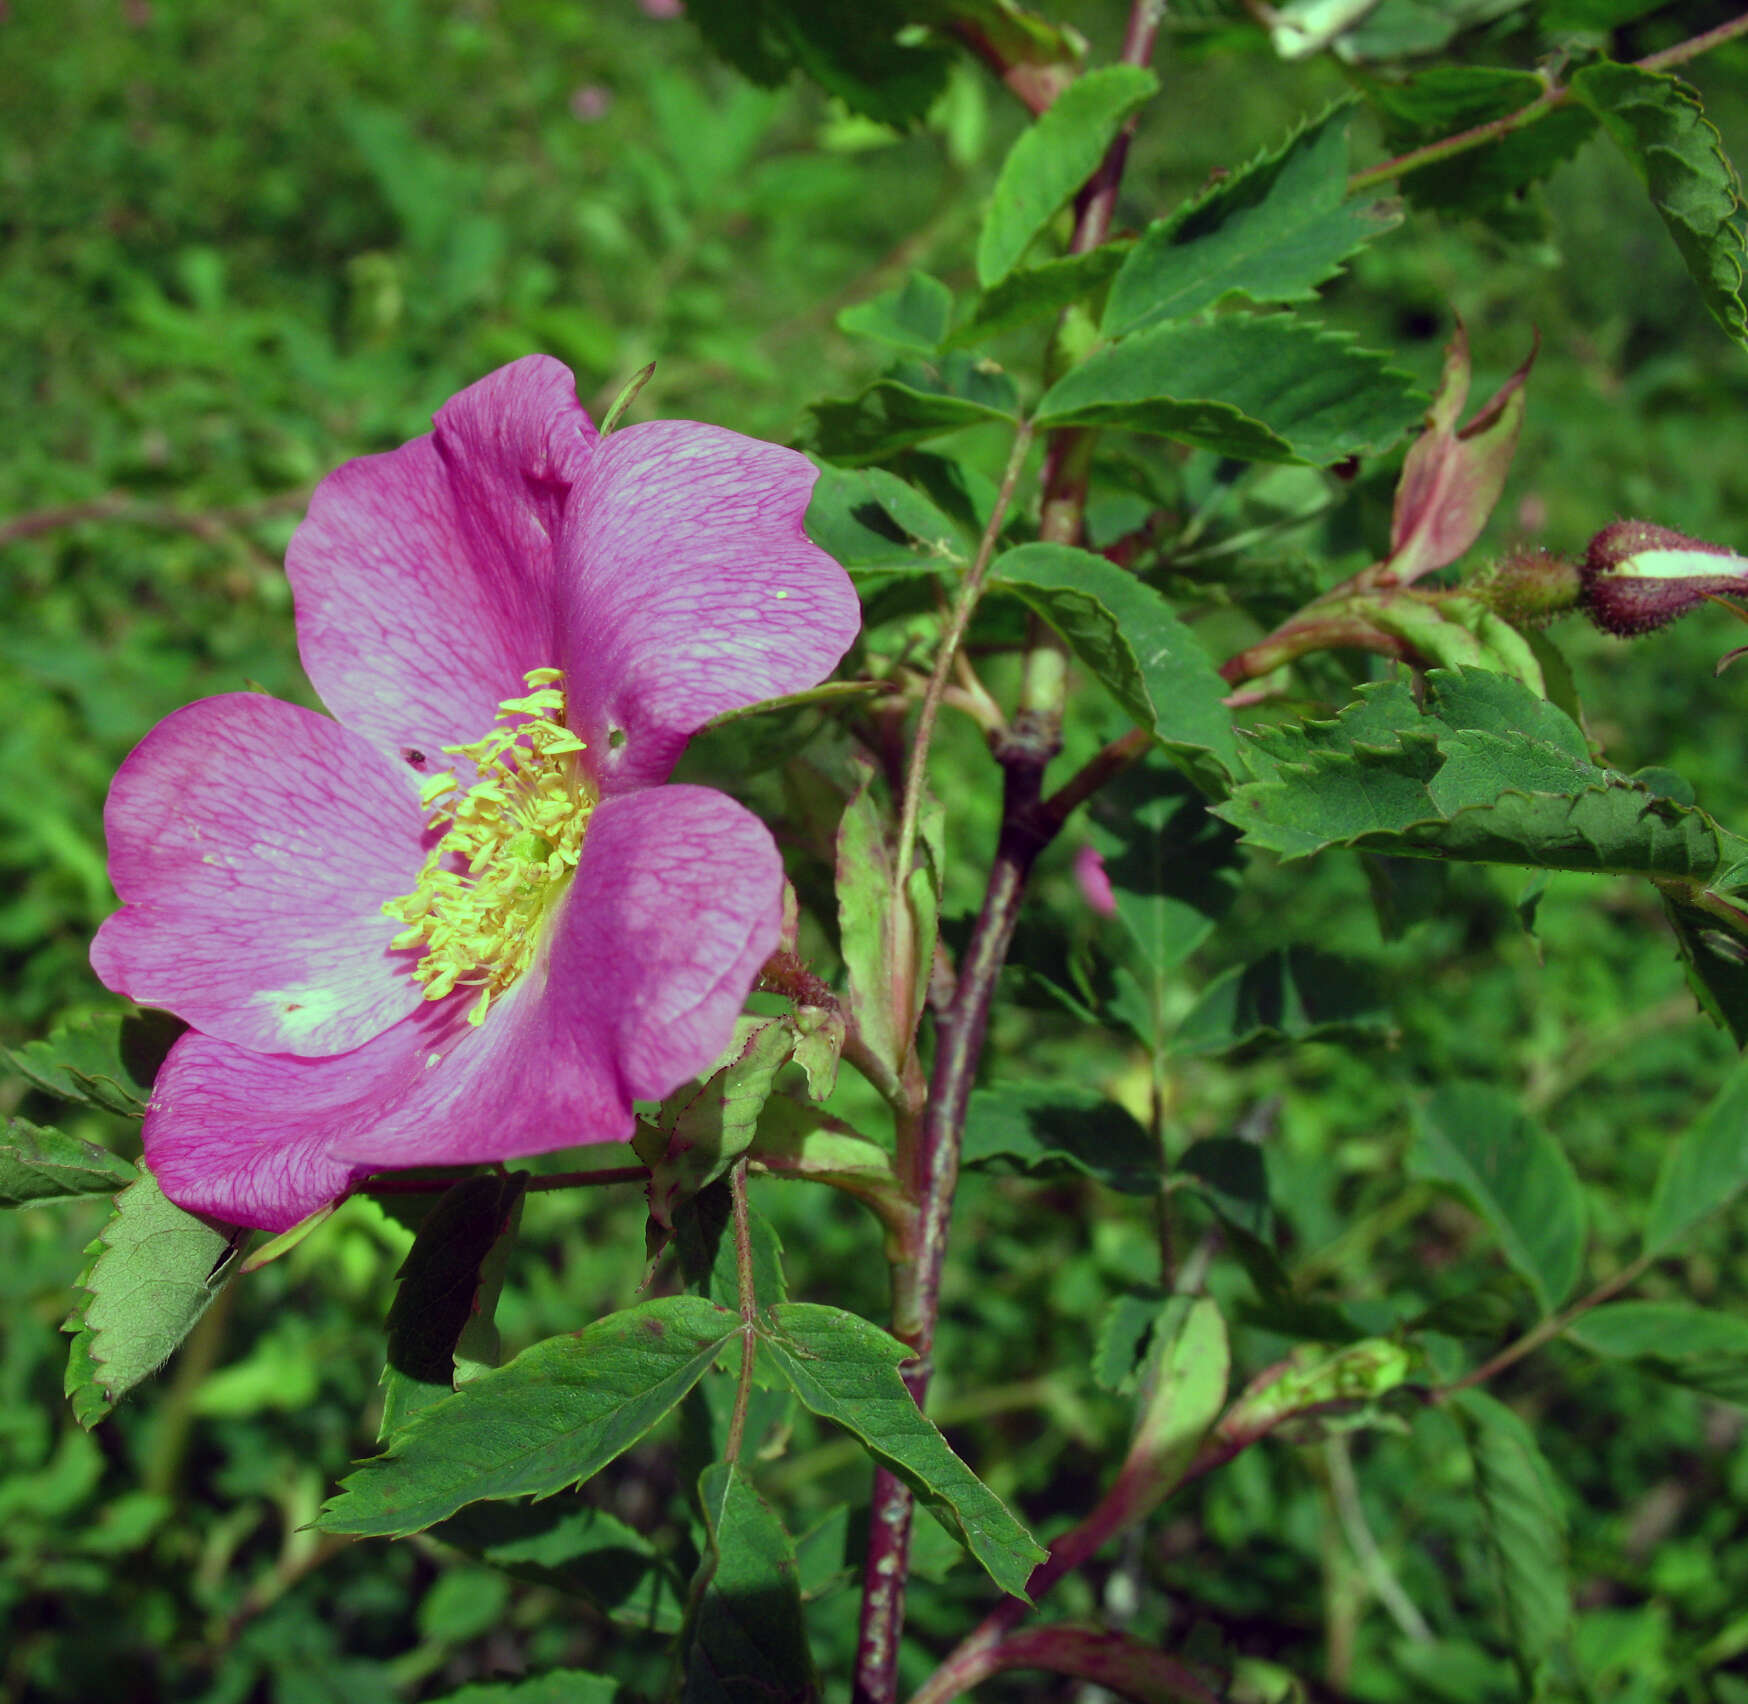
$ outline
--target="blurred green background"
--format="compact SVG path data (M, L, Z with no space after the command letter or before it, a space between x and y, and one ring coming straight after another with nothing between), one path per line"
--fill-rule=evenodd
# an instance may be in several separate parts
M313 481L346 457L404 442L456 388L531 349L564 358L597 414L638 367L659 363L637 409L792 439L806 403L870 375L880 356L837 330L835 314L920 266L967 290L981 198L1024 115L968 61L924 127L903 137L845 113L806 86L756 91L709 58L689 25L613 0L367 0L339 9L286 0L15 0L0 20L0 1042L16 1043L105 1002L84 953L108 907L100 806L113 767L156 719L190 698L253 684L305 701L279 556ZM58 1329L97 1207L20 1212L1 1222L0 1696L10 1700L421 1700L489 1674L570 1662L659 1686L663 1646L429 1543L340 1545L300 1530L349 1458L371 1452L381 1321L407 1234L369 1202L352 1202L310 1244L228 1292L167 1372L89 1437L64 1414ZM1263 1119L1286 1258L1305 1287L1396 1317L1450 1297L1492 1305L1501 1342L1526 1311L1468 1216L1402 1179L1411 1094L1452 1076L1507 1083L1556 1128L1592 1192L1594 1280L1625 1258L1662 1148L1715 1088L1731 1049L1696 1013L1647 887L1557 879L1526 935L1511 874L1453 872L1402 939L1383 939L1357 862L1258 866L1196 981L1288 934L1368 961L1392 1012L1391 1041L1191 1066L1170 1085L1169 1121L1183 1140ZM1622 513L1742 544L1748 366L1710 322L1627 168L1594 145L1558 173L1513 237L1418 216L1359 258L1329 312L1431 381L1455 310L1468 322L1481 398L1542 338L1516 471L1489 536L1570 548ZM1111 1566L1064 1586L1059 1613L1118 1612L1140 1631L1273 1660L1356 1700L1511 1699L1465 1467L1446 1422L1429 1414L1402 1435L1254 1451L1171 1510ZM1739 1411L1555 1345L1502 1381L1569 1485L1583 1698L1748 1701L1748 1463ZM937 1412L977 1467L1047 1535L1090 1504L1124 1438L1129 1408L1086 1377L1089 1321L1155 1267L1146 1205L1080 1185L973 1176L965 1183L942 1328ZM1139 225L1343 90L1334 65L1281 66L1243 18L1205 5L1173 20L1118 218ZM1711 671L1739 634L1714 612L1631 649L1565 629L1592 728L1619 767L1672 766L1725 823L1748 824L1740 675ZM508 1350L633 1300L643 1279L641 1199L629 1189L597 1199L533 1197L500 1314ZM875 1231L837 1198L764 1185L797 1295L881 1314ZM1128 1044L1070 1022L1016 975L991 1039L993 1073L1063 1071L1141 1104L1150 1073ZM866 1496L857 1456L801 1428L767 1478L797 1531ZM588 1494L670 1547L685 1480L671 1439L639 1449ZM914 1682L987 1599L949 1550L925 1559L905 1667ZM1747 1236L1719 1223L1640 1291L1741 1304ZM972 907L992 779L974 736L944 738L940 791L969 801L949 905ZM1387 521L1391 467L1369 470L1350 509L1289 542L1299 559L1365 560ZM1067 872L1072 833L1044 866L1029 955L1100 952ZM1734 47L1689 69L1734 155L1748 147L1748 52ZM825 1569L811 1610L822 1672L843 1675L856 1593ZM1416 1615L1381 1603L1345 1542L1356 1502ZM1620 54L1648 52L1729 14L1685 5L1622 32ZM1479 38L1473 57L1526 65L1544 44L1533 7ZM1110 59L1126 8L1090 3L1055 8ZM66 1127L125 1148L135 1134L84 1114ZM1281 1341L1240 1333L1241 1371L1264 1366ZM1241 1316L1246 1280L1221 1268L1213 1287ZM3 1082L0 1109L60 1118ZM1069 1697L1029 1680L990 1697Z

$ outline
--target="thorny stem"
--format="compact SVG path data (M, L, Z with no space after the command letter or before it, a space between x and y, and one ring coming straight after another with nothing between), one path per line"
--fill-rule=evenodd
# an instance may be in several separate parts
M1541 95L1523 107L1500 118L1441 139L1349 175L1347 193L1355 195L1498 140L1537 122L1572 99L1571 86L1550 83ZM1748 12L1687 40L1635 62L1637 68L1658 73L1695 58L1730 40L1748 32Z
M729 1171L739 1308L742 1324L742 1361L724 1454L725 1463L732 1468L739 1459L751 1395L756 1355L757 1303L749 1209L747 1197L747 1161L743 1156Z
M893 1331L913 1352L900 1371L911 1396L923 1406L932 1370L931 1356L965 1114L983 1046L995 984L1009 949L1030 870L1061 824L1041 808L1043 776L1059 745L1067 681L1058 641L1034 630L1021 706L1011 725L992 736L992 750L1005 775L1002 824L980 914L960 964L952 996L938 1016L936 1053L926 1103L917 1122L900 1119L900 1174L915 1191L920 1213L913 1256L893 1268ZM898 1646L902 1630L913 1502L909 1487L882 1468L875 1473L852 1704L891 1704L896 1695ZM1017 439L994 512L954 612L925 700L907 777L895 872L899 885L909 876L933 716L977 596L1030 440L1029 425ZM1087 442L1080 433L1052 435L1041 491L1041 535L1057 542L1078 543L1085 507ZM1128 131L1117 137L1079 199L1071 252L1085 253L1107 237L1128 148ZM1163 6L1160 0L1133 0L1122 60L1143 66L1151 55Z

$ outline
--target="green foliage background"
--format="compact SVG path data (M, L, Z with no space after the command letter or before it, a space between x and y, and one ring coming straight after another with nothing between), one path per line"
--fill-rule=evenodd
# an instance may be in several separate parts
M808 402L872 377L879 354L837 329L836 314L921 267L968 289L981 202L1023 115L969 62L957 66L928 123L903 136L845 112L806 84L758 91L711 59L691 29L623 5L69 1L0 19L0 588L0 1043L17 1044L102 1004L84 950L108 908L100 803L117 762L156 719L191 698L252 683L305 702L278 557L312 482L347 456L394 446L482 371L535 348L566 359L597 414L645 361L659 364L637 408L790 439ZM225 1293L166 1372L92 1435L62 1405L60 1323L99 1205L21 1211L1 1219L0 1697L33 1700L421 1700L506 1669L601 1666L654 1691L663 1647L432 1540L350 1543L306 1530L346 1461L372 1451L381 1323L410 1234L374 1204L354 1200L312 1241ZM1283 1255L1301 1291L1341 1300L1376 1329L1444 1304L1452 1340L1505 1339L1535 1313L1477 1218L1406 1169L1420 1091L1450 1079L1507 1086L1555 1130L1587 1188L1592 1282L1629 1258L1664 1147L1721 1082L1733 1049L1695 1010L1649 889L1623 881L1555 878L1526 934L1514 874L1395 863L1378 869L1406 925L1386 939L1357 859L1252 861L1232 920L1172 993L1177 1018L1217 973L1286 940L1354 958L1387 1021L1363 1040L1174 1063L1164 1109L1176 1143L1263 1129ZM1466 319L1484 397L1542 333L1525 433L1490 543L1518 536L1568 549L1621 513L1739 545L1748 484L1738 427L1748 370L1708 316L1626 166L1595 146L1555 173L1511 234L1414 214L1329 293L1329 316L1434 380L1453 309ZM1061 1589L1061 1614L1114 1614L1148 1637L1342 1677L1342 1697L1469 1703L1518 1696L1491 1595L1474 1482L1451 1418L1424 1412L1394 1431L1253 1450L1170 1506L1120 1558ZM1748 1700L1748 1461L1740 1409L1556 1342L1494 1386L1534 1425L1562 1480L1577 1605L1568 1694L1597 1701ZM1086 1509L1126 1436L1130 1405L1089 1376L1089 1322L1156 1269L1150 1206L1085 1180L973 1174L963 1186L933 1409L967 1459L1046 1536ZM1334 64L1280 65L1251 26L1210 6L1171 25L1118 218L1140 225L1343 90ZM1724 821L1748 821L1738 675L1711 671L1736 634L1711 612L1636 648L1567 633L1592 727L1620 767L1674 767ZM1096 822L1052 852L992 1036L989 1076L1065 1075L1145 1109L1151 1064L1115 1031L1089 1032L1039 990L1076 956L1100 974L1111 940L1079 903L1068 861ZM636 1301L644 1280L641 1195L532 1196L498 1317L508 1351ZM810 1628L822 1673L844 1672L856 1604L833 1511L865 1500L861 1454L803 1421L761 1479L809 1546ZM792 1295L881 1316L877 1232L837 1195L764 1184L758 1202L784 1240ZM586 1492L686 1564L687 1442L659 1435ZM1351 504L1276 540L1254 571L1302 589L1311 559L1358 565L1379 553L1395 464L1365 468ZM989 1599L982 1579L926 1533L904 1664L912 1684ZM972 800L949 853L948 934L975 905L994 794L975 733L947 730L939 790ZM1748 1238L1739 1212L1712 1223L1638 1293L1741 1307ZM1687 69L1733 154L1748 144L1748 51L1737 45ZM1246 1377L1286 1351L1242 1271L1213 1272ZM129 1152L130 1124L73 1114L7 1081L0 1106ZM1652 14L1616 50L1646 53L1728 14L1695 4ZM1249 520L1292 509L1304 488L1282 469L1241 493ZM1055 8L1112 58L1124 9L1090 3ZM1356 1511L1413 1614L1404 1614L1353 1537ZM1505 22L1473 52L1526 63ZM1111 731L1089 707L1070 755ZM968 435L967 454L995 468L1003 444Z

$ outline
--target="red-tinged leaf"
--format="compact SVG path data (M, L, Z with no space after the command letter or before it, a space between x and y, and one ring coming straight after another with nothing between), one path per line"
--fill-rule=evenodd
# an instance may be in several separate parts
M1395 499L1388 566L1403 585L1458 558L1473 544L1501 495L1526 407L1523 387L1539 347L1539 336L1532 344L1530 354L1465 428L1455 426L1468 394L1471 372L1466 332L1460 320L1447 350L1441 385L1426 418L1426 429L1407 454Z

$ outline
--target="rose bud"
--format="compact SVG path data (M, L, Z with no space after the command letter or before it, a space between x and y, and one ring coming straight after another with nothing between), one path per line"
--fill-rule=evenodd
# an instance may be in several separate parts
M1748 593L1748 559L1717 545L1698 540L1666 527L1640 521L1619 521L1601 530L1591 541L1580 570L1583 580L1582 604L1595 626L1620 637L1631 637L1668 624L1716 594Z

